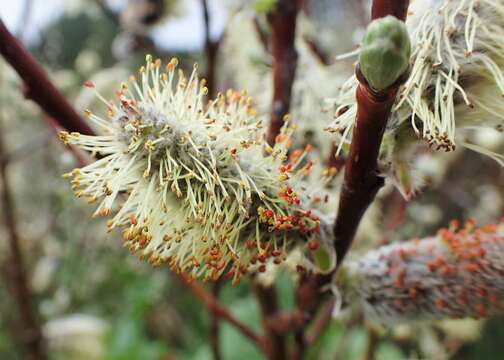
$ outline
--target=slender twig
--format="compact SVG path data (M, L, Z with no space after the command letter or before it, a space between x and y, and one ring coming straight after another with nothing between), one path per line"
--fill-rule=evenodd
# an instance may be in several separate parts
M11 255L8 268L8 278L13 296L18 306L21 319L22 330L20 334L20 339L25 349L27 358L35 360L47 359L47 355L42 333L37 317L34 310L33 297L28 284L28 280L25 268L25 262L20 243L20 239L17 229L15 216L14 201L11 192L7 170L7 162L3 161L0 164L0 175L3 188L1 194L2 211L7 232ZM5 153L2 132L0 128L0 158L4 158Z
M276 331L272 324L271 320L276 318L279 315L277 295L276 290L274 286L269 287L256 283L253 286L260 306L263 324L266 334L265 338L266 354L267 358L271 360L281 360L287 358L287 348L284 334Z
M325 66L331 65L333 62L333 60L330 55L325 51L321 47L314 37L312 37L308 35L304 35L303 38L304 41L308 47L308 48L321 64Z
M313 274L308 274L300 279L300 283L296 291L296 307L292 314L295 316L301 316L302 320L303 320L302 325L295 329L294 334L294 347L292 359L303 359L307 348L309 344L307 342L305 332L307 326L315 316L321 304L323 304L327 297L327 292L323 292L323 286L329 282L331 278L331 275Z
M275 299L271 299L272 295L268 293L261 293L260 304L270 306L263 313L263 318L265 325L270 333L285 341L284 336L290 332L294 332L294 347L290 359L303 359L307 348L310 344L309 337L305 336L305 330L315 316L321 304L325 303L328 293L322 288L331 280L331 275L311 274L305 274L300 280L295 295L296 305L291 312L281 312L277 309L273 310L267 310L274 307L270 304L275 302Z
M384 184L384 178L378 175L378 166L377 162L380 146L388 119L400 84L405 80L405 75L389 88L380 92L375 91L369 86L357 67L356 72L359 82L356 93L357 107L357 114L353 131L350 149L345 165L345 173L340 198L339 208L334 226L334 235L336 252L338 257L338 265L342 262L350 246L362 217L369 206L373 201L378 191ZM390 14L394 14L404 21L409 1L405 0L374 0L372 9L373 19Z
M312 328L306 336L305 343L309 346L313 344L317 340L332 318L333 309L335 304L335 299L330 299L322 308L319 315L315 321Z
M213 357L214 360L218 360L222 359L222 356L220 348L220 337L219 333L220 329L220 318L215 312L211 312L210 317L209 340L210 347L212 351ZM214 298L218 301L219 294L221 289L223 285L223 279L219 278L212 286L212 294Z
M257 16L255 16L254 19L254 28L257 34L259 40L262 46L264 51L269 52L270 42L268 36L266 32L261 25Z
M272 146L284 122L284 117L288 114L290 107L292 91L292 85L294 81L297 64L298 55L294 45L295 39L296 21L299 8L299 4L297 0L278 0L275 4L275 9L268 15L268 19L271 29L271 41L273 60L273 96L270 122L267 134L267 142Z
M185 286L204 304L215 314L228 322L244 335L257 345L258 345L260 349L264 349L264 339L254 332L254 331L234 317L230 312L219 303L215 297L204 288L201 284L194 280L184 273L180 273L177 277L181 282Z
M6 60L16 71L25 83L27 92L26 90L25 96L34 101L50 116L56 120L62 127L70 131L76 131L85 134L92 134L92 130L82 118L77 113L59 90L54 86L41 66L33 57L8 30L0 18L0 53Z
M208 93L211 99L215 96L216 86L216 73L217 57L220 40L214 41L211 39L210 28L211 22L208 6L207 0L201 0L203 11L204 20L205 36L205 46L206 68L206 73L205 77L206 81L206 85L208 89Z
M366 352L364 356L363 360L375 360L376 358L376 352L380 343L380 337L378 332L374 329L370 327L368 329L368 333L369 337Z

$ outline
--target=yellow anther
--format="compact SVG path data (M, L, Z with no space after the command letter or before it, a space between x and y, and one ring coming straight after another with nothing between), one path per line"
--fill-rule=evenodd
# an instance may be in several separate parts
M171 72L178 64L178 59L176 58L172 58L168 64L166 66L167 71Z

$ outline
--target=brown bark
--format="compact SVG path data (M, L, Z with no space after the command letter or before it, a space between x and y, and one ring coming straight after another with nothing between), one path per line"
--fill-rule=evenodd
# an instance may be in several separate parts
M209 97L212 98L216 95L216 84L217 57L220 41L212 41L210 34L210 16L209 14L207 0L201 0L202 4L204 20L205 34L205 47L206 69L206 73L205 77L208 90Z
M396 17L401 20L405 21L409 4L409 0L408 1L402 0L374 0L372 6L371 16L372 14L372 20L387 16L388 15L392 15Z
M284 123L284 117L288 114L290 107L292 91L292 87L295 77L298 55L294 45L295 41L296 21L299 5L297 0L277 0L274 11L268 15L268 20L272 31L271 39L273 62L273 95L271 115L266 141L273 147L275 139Z
M270 321L278 316L278 303L276 289L273 287L266 287L257 283L253 285L260 307L263 324L266 333L265 336L265 353L267 358L271 360L278 360L287 359L287 348L284 333L280 333L275 330Z
M356 122L353 131L350 149L345 165L345 174L340 196L340 203L334 229L335 245L339 264L343 260L365 211L374 199L378 191L384 184L384 178L377 175L377 161L380 147L386 125L397 91L396 87L389 92L375 93L366 85L359 84L356 94L358 108Z
M322 289L323 285L331 281L332 276L328 275L314 274L309 274L300 280L300 284L296 292L296 308L293 313L302 320L297 328L294 329L294 348L292 358L294 360L300 360L304 358L309 344L306 334L306 328L315 316L321 304L325 303L327 296L327 292L322 294Z
M352 242L362 217L369 206L373 201L378 191L384 184L384 178L378 175L378 155L386 125L400 84L405 80L406 74L390 87L382 91L374 91L367 83L357 66L356 73L359 83L356 93L357 113L349 152L345 165L345 172L340 197L340 202L334 228L335 247L338 259L338 265L342 262ZM405 0L397 1L374 0L372 10L373 19L391 14L396 15L404 20L409 1Z
M220 317L214 312L210 312L210 316L209 339L210 346L214 360L221 360L222 358L221 350L220 345ZM216 283L212 284L212 294L216 301L220 300L219 299L219 294L223 284L223 278L219 278Z

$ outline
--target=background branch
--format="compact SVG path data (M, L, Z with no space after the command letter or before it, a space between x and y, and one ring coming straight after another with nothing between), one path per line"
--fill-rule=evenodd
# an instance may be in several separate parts
M40 360L47 359L47 355L41 329L32 303L33 297L28 284L28 280L25 267L25 261L21 247L19 235L17 229L15 216L14 201L11 191L5 158L6 152L4 146L2 129L0 128L0 163L0 176L2 184L1 199L4 224L7 229L9 245L11 254L7 268L6 275L9 287L11 289L13 297L18 305L22 329L19 335L20 340L24 347L26 352L26 358L32 360Z
M253 286L260 306L263 324L266 333L265 338L265 352L268 359L273 360L278 360L287 359L287 349L284 334L276 331L272 322L279 314L277 295L276 290L274 286L267 287L255 282Z
M218 50L220 44L220 40L214 41L211 39L210 30L211 21L208 6L207 0L201 0L203 11L204 20L205 36L205 47L206 69L206 73L205 77L208 90L209 97L212 98L215 96L216 86L215 81L216 83L217 58Z
M275 5L275 9L268 15L268 19L271 29L271 41L273 60L273 95L271 115L267 136L267 142L271 145L275 144L275 139L284 123L284 117L288 114L291 102L292 88L295 76L298 55L294 45L295 41L296 21L299 8L299 4L297 0L278 0Z
M257 345L260 349L264 349L264 340L251 329L233 316L227 309L222 306L214 296L210 293L199 283L183 273L179 273L177 277L185 287L189 289L199 300L209 308L209 310L222 319L226 320L228 322L244 335Z
M305 342L307 346L311 345L317 340L332 318L333 309L335 304L335 299L330 299L322 308L319 315L316 319L310 331L306 336Z
M80 117L72 106L58 89L52 84L43 68L34 58L8 30L0 18L0 52L5 59L16 71L24 82L26 89L25 96L38 104L47 114L58 122L61 126L69 131L76 131L86 135L94 133L87 123Z
M210 312L210 317L209 338L210 348L211 348L214 360L218 360L222 359L222 356L220 346L220 333L219 335L220 327L220 318L216 312ZM223 279L219 278L212 286L212 294L216 301L220 300L219 299L219 294L221 289L223 285Z

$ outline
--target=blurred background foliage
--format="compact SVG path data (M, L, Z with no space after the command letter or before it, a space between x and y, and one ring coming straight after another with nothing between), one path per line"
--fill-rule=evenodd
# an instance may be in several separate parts
M40 110L24 99L20 91L20 81L7 64L0 60L0 131L6 145L0 159L8 162L8 174L15 205L14 211L35 303L47 338L52 359L209 359L211 355L208 342L209 315L207 310L166 268L153 269L131 256L123 249L116 233L104 235L105 222L91 219L92 209L76 199L60 175L77 165L73 156L67 151L44 121ZM62 7L60 14L39 29L37 36L26 39L22 34L34 17L28 7L24 25L10 28L23 38L33 54L45 65L52 79L80 109L97 105L81 91L81 83L92 76L102 91L109 94L142 63L147 52L166 59L176 55L187 69L196 61L202 64L202 73L206 72L202 10L200 1L167 1L159 19L151 19L145 14L137 19L124 20L127 1L72 0L49 5ZM428 235L453 218L464 219L473 216L481 223L496 221L502 213L504 193L503 185L504 173L492 161L472 153L465 152L439 158L425 158L425 165L431 173L430 184L422 195L412 200L399 216L400 225L390 225L390 209L403 203L392 188L382 192L375 220L382 233L366 234L378 243ZM504 352L504 323L502 319L406 325L376 329L357 318L333 319L309 352L309 359L476 359L498 359ZM320 46L331 55L350 50L358 41L367 17L365 0L351 5L341 0L312 0L309 4ZM16 304L3 284L0 289L0 359L23 359L24 353L16 338L20 321ZM244 280L239 286L223 285L219 298L234 315L257 331L261 330L259 309L248 282ZM227 324L221 322L220 339L223 359L258 359L262 356L251 343ZM237 36L237 28L225 29L235 12L251 6L245 2L212 0L211 16L218 16L221 28L213 29L215 41L228 35ZM199 41L187 40L187 48L171 47L169 40L163 40L160 29L192 14L201 14L187 23L199 25L175 28L182 39L189 32L199 32ZM221 89L233 85L233 52L221 51L217 68ZM282 274L276 284L283 310L293 307L293 283L288 275ZM0 262L7 265L9 254L6 230L3 221L0 227ZM249 63L268 69L270 58L257 57L249 50ZM9 6L6 1L1 1L0 15L5 16ZM32 7L41 0L24 0L25 6ZM351 64L342 71L346 75L352 72ZM242 51L254 48L245 41ZM145 26L134 26L149 20Z

